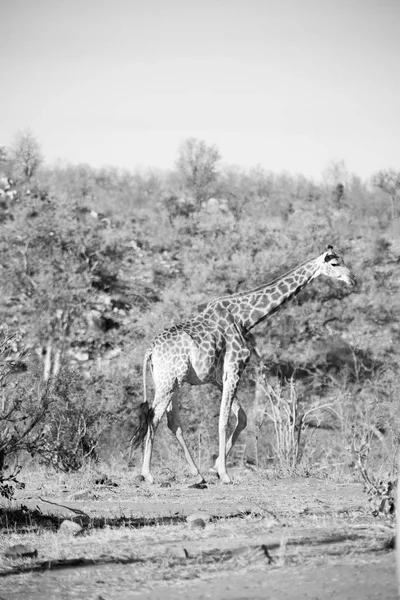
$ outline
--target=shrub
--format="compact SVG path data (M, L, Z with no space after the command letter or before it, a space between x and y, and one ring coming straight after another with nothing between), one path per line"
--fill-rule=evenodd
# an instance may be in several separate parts
M50 400L47 385L43 388L37 387L27 373L28 369L25 361L28 356L28 350L23 346L21 336L17 333L9 334L7 329L3 328L0 346L0 495L11 498L14 492L14 488L23 485L16 479L21 469L17 466L7 474L5 473L9 468L6 462L21 450L31 450L39 445Z
M96 450L101 435L116 418L115 413L103 398L99 381L84 379L79 371L70 368L64 367L53 381L51 395L52 401L48 414L41 442L36 448L36 452L40 457L41 461L65 472L77 471L89 460L97 460Z

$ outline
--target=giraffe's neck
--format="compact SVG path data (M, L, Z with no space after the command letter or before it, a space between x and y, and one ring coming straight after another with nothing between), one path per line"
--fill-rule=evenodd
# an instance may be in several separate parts
M275 312L289 300L297 294L316 276L318 269L317 258L302 264L267 284L248 291L238 293L228 296L221 297L211 302L209 306L218 305L229 311L233 316L236 322L246 331L250 330L259 323Z

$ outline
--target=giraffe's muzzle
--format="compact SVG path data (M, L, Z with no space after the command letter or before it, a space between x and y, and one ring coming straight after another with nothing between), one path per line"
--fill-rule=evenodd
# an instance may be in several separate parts
M348 284L352 286L355 286L357 283L356 277L350 272L349 271L348 278Z

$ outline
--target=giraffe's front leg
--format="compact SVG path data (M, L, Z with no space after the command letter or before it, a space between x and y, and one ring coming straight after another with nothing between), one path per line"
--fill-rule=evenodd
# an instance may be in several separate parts
M247 417L245 412L239 403L236 397L235 397L231 405L231 409L234 414L236 418L236 422L234 430L231 436L226 445L225 452L227 458L236 442L241 432L246 428L247 422ZM217 457L214 466L208 471L214 475L218 475L219 461L219 457Z
M233 323L233 337L231 341L231 351L227 353L224 360L223 387L219 421L219 454L214 467L223 483L230 483L230 479L227 473L226 466L226 458L233 446L242 430L246 427L247 419L243 410L235 397L241 376L250 358L250 352L245 343L235 323ZM231 408L234 412L237 420L235 429L228 442L226 441L229 416Z
M240 378L239 372L231 370L226 372L224 376L223 390L219 420L219 455L216 464L220 480L226 484L231 483L231 479L227 473L226 466L227 443L226 436L230 411L239 382Z

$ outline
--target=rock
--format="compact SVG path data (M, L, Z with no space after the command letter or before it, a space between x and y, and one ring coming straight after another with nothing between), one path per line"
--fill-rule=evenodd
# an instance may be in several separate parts
M102 485L114 487L118 487L118 484L114 482L105 474L101 474L95 481L95 484L98 485Z
M192 520L198 519L202 519L205 523L210 522L211 518L211 515L203 511L197 511L186 517L187 522L194 521Z
M81 362L85 362L89 360L90 357L88 352L81 351L83 352L76 352L74 353L74 357L77 361Z
M17 544L9 547L3 554L8 558L12 558L12 559L24 557L32 558L36 558L38 555L38 551L30 546L21 544Z
M197 528L201 529L205 528L207 522L211 521L210 520L210 516L209 514L204 512L198 511L186 517L186 520L190 528Z
M122 348L120 347L116 347L106 352L103 357L104 360L111 360L117 357L121 354L122 350Z
M204 529L206 524L205 523L202 518L197 518L199 519L195 519L188 522L190 529Z
M70 350L69 348L68 353L71 357L73 359L79 362L86 362L89 360L90 356L88 352L71 349Z
M172 558L181 559L185 559L189 557L189 555L186 549L182 547L177 546L175 547L171 547L166 549L165 554L167 554Z
M69 520L64 520L61 524L59 529L59 533L69 535L76 535L80 532L82 531L82 527L79 524Z

